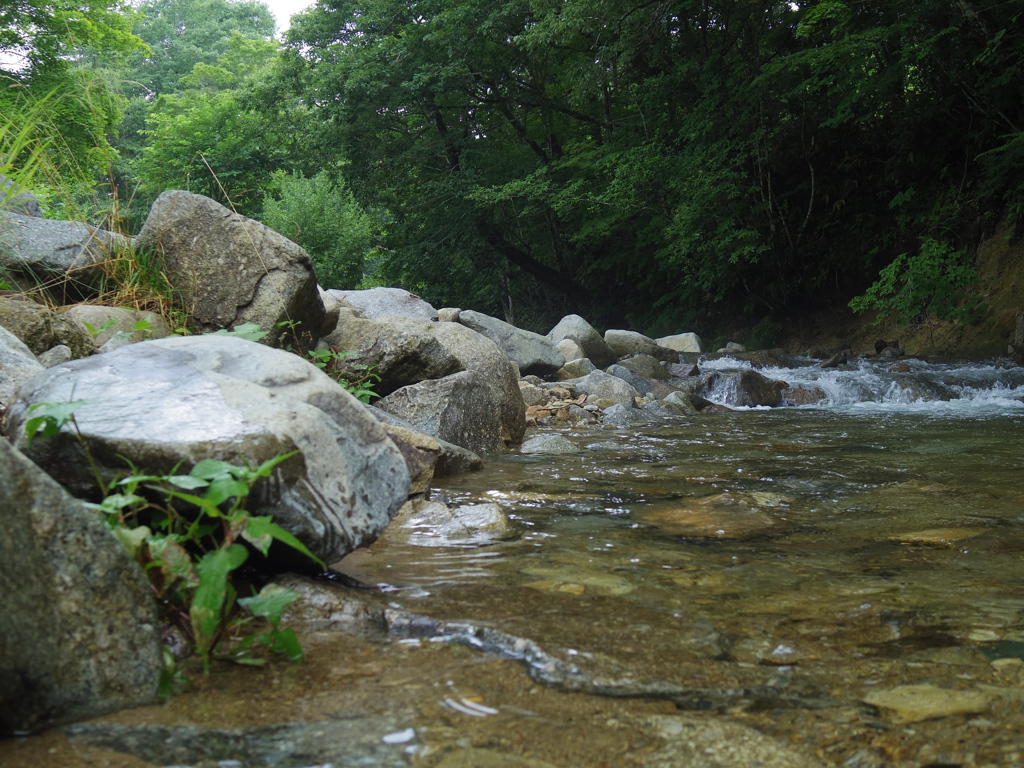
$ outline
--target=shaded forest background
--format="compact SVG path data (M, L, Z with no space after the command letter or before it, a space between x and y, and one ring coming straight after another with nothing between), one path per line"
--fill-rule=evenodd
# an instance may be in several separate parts
M970 322L983 308L974 303L976 247L1003 222L1015 226L1024 214L1024 12L1018 0L318 0L279 41L267 6L247 0L18 0L0 9L1 140L32 119L54 162L33 184L54 218L68 210L134 233L157 193L177 187L208 195L296 240L313 255L324 288L399 285L437 305L471 307L543 333L567 312L581 313L597 326L631 328L655 335L745 323L763 347L772 345L784 319L825 306L875 307L908 323L931 315Z

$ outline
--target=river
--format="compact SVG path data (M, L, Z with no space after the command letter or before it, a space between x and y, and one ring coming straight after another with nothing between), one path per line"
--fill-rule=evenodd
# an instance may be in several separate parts
M811 364L761 372L825 394L822 404L701 415L634 428L541 428L568 437L581 451L561 456L509 455L488 462L484 470L447 479L435 494L454 504L499 503L513 522L515 536L471 547L434 535L429 526L349 556L337 568L381 590L366 597L372 604L440 621L433 630L359 639L323 626L309 629L306 671L222 671L162 709L107 718L105 723L238 725L297 717L335 723L355 702L387 719L373 743L394 744L389 756L332 765L521 766L741 766L756 758L764 765L881 766L1023 766L1024 746L1024 369L997 363L929 363L911 360L823 370ZM728 358L701 362L702 369L732 370L749 364ZM311 757L241 765L312 765L324 757ZM196 700L221 702L196 719ZM734 394L724 389L710 398L728 406ZM506 638L488 646L480 627Z

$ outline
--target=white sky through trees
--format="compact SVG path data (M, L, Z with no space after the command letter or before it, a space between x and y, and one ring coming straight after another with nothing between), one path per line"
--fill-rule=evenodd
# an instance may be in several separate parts
M263 0L269 8L275 18L277 26L277 33L281 34L289 27L289 23L291 16L301 12L314 3L314 0Z

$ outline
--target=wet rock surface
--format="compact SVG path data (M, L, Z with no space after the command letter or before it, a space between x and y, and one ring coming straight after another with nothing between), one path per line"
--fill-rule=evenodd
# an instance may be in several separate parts
M0 755L4 738L18 732L35 731L56 723L82 719L154 700L161 668L161 647L156 607L141 568L91 509L72 497L8 443L0 439L0 591L4 608L0 617Z

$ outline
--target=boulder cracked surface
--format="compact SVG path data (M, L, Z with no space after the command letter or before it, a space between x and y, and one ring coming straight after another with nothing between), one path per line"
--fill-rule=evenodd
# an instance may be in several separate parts
M499 453L509 444L521 442L525 429L525 404L520 393L516 366L491 340L458 323L429 321L393 316L372 319L361 317L351 310L341 313L337 329L324 340L331 346L351 354L338 365L342 371L357 372L356 366L370 366L381 379L374 389L384 397L374 404L380 409L403 419L419 432L483 455Z
M190 309L194 323L203 331L214 331L249 322L255 323L268 333L263 342L272 346L282 346L290 341L304 347L314 342L321 329L325 314L310 257L301 247L260 223L237 214L206 197L183 191L166 191L157 198L137 239L138 247L159 253L169 282L180 294L180 301ZM298 325L291 329L281 323Z

